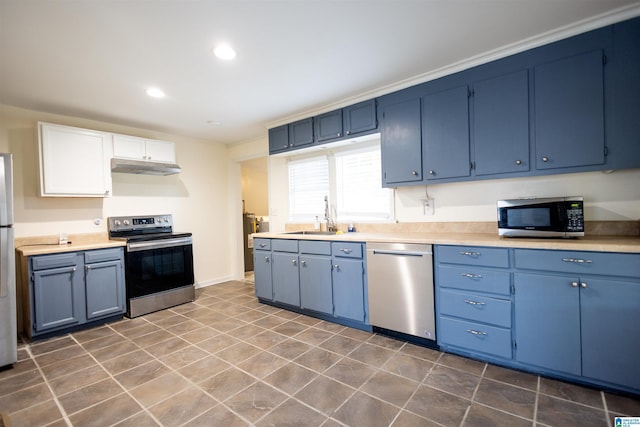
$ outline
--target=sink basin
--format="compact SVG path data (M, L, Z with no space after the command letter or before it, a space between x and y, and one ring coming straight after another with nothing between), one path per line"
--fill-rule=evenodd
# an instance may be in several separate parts
M335 235L338 233L334 231L318 231L314 230L312 231L298 231L286 232L283 234L302 235Z

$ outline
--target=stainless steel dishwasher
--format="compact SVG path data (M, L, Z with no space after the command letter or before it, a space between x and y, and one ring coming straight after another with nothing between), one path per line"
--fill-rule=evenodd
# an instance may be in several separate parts
M391 332L396 332L434 341L436 338L433 273L433 245L394 243L367 243L369 320L372 326Z

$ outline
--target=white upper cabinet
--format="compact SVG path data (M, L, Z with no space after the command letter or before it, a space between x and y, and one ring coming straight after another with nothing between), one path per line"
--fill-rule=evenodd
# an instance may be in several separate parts
M154 140L124 135L113 134L113 157L150 161L168 163L175 163L175 146L173 142Z
M110 160L112 153L111 134L97 131L44 123L39 123L38 129L39 137L40 183L40 195L44 197L110 197L112 190Z

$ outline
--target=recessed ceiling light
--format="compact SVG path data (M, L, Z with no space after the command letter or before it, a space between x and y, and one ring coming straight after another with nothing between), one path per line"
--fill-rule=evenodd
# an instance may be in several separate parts
M224 44L217 46L214 50L214 52L215 56L221 59L226 60L230 60L236 57L236 52L229 45Z
M153 87L148 89L147 89L146 93L150 96L156 98L163 98L165 97L165 93L161 90L157 88Z

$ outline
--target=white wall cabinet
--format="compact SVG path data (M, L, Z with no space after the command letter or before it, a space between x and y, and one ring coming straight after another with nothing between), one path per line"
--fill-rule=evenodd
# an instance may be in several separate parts
M154 140L124 135L113 134L113 157L150 161L168 163L175 163L175 146L173 142Z
M110 197L112 190L110 163L112 148L111 143L112 135L108 133L53 124L39 123L40 195L44 197Z

